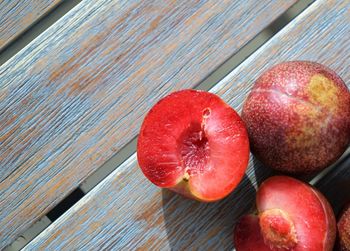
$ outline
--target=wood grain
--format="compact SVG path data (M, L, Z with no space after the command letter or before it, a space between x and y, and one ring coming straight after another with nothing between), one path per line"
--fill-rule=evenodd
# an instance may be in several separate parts
M0 51L11 42L15 39L37 21L49 12L63 0L4 0L0 2Z
M256 185L273 173L259 164L257 160L251 158L248 170L243 181L235 192L227 198L214 204L199 203L185 199L171 192L159 189L146 180L137 165L135 154L118 168L74 206L30 243L25 250L39 250L50 249L67 250L71 249L84 250L98 250L102 249L129 250L233 250L232 233L234 225L239 216L248 211L253 204ZM280 61L296 59L314 60L327 65L336 70L350 86L350 75L348 68L350 57L346 56L350 49L350 44L346 34L350 32L349 12L350 4L340 1L319 0L310 7L211 90L220 95L235 108L239 110L256 77L268 67ZM338 179L338 175L350 175L347 171L329 177L328 181Z
M12 59L0 67L0 145L0 241L0 248L10 243L15 237L47 212L75 188L89 175L115 154L136 135L145 112L161 97L174 90L193 87L202 80L296 1L290 0L281 2L271 1L257 2L253 0L245 1L172 1L106 0L96 1L84 0Z

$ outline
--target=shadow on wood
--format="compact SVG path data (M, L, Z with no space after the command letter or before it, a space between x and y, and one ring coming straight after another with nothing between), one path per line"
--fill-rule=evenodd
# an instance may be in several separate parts
M258 187L260 187L261 183L269 177L274 175L278 175L280 173L278 173L272 169L264 165L251 153L251 157L253 165L254 175Z
M173 192L164 189L162 193L164 219L168 240L171 250L188 250L195 249L199 247L203 250L233 250L233 230L235 223L241 215L245 213L251 208L254 203L255 195L255 189L249 178L245 175L243 180L234 192L223 200L212 203L202 203L185 198Z
M252 159L254 172L258 186L260 186L262 182L268 178L268 177L273 176L279 175L288 176L301 180L305 182L309 182L319 173L317 172L305 174L297 174L287 173L271 169L270 167L266 166L255 157L253 155Z
M321 179L315 186L324 194L331 204L334 210L336 216L338 215L345 205L346 203L350 202L350 154L337 166L326 176Z

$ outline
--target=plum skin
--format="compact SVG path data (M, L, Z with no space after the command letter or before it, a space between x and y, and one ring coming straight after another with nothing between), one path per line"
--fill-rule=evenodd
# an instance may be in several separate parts
M252 152L263 164L277 170L289 173L312 173L323 169L333 163L343 154L350 142L350 92L341 78L332 70L318 63L303 61L292 61L279 64L264 72L257 80L243 107L242 118L247 126Z
M334 245L336 234L336 223L333 211L330 205L324 196L319 192L307 184L290 177L284 176L275 176L264 181L258 190L256 201L258 210L257 215L246 215L241 218L235 228L234 235L234 243L237 251L247 251L251 250L264 251L280 251L284 250L299 251L331 251Z
M340 250L343 251L350 251L350 203L349 203L342 213L337 225L339 234L340 246Z

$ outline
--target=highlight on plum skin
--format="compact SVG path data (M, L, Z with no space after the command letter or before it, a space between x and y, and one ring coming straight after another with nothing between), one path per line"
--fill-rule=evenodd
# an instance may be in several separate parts
M170 189L192 199L207 202L215 201L223 198L233 191L243 177L248 164L249 156L249 144L248 135L244 123L234 110L216 95L205 91L189 90L182 90L171 94L160 100L147 114L141 127L137 147L137 157L140 168L146 177L157 186Z
M340 218L337 225L338 229L339 237L339 242L340 250L343 251L350 251L350 203L349 203L341 214Z
M314 62L300 61L292 61L278 64L267 70L258 78L245 102L242 114L242 118L246 124L253 154L265 165L280 171L297 174L317 172L332 164L342 155L349 145L350 141L350 92L344 82L334 71L323 65Z
M336 223L333 211L330 205L324 196L314 188L305 183L290 177L284 176L275 176L264 181L257 191L256 201L257 213L243 216L236 225L234 232L234 244L237 251L284 251L288 250L293 251L332 251L336 236Z

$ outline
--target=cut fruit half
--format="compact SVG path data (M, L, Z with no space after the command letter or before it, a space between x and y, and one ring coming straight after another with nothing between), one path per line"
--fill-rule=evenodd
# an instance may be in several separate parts
M235 111L216 95L208 92L192 90L183 90L171 94L159 101L149 112L143 122L138 140L137 155L139 164L145 176L157 186L171 189L188 197L203 201L215 201L227 196L240 182L245 172L249 157L249 143L246 129L243 122Z
M235 246L237 251L247 251L252 250L259 251L263 250L280 251L284 250L297 251L331 251L334 245L336 234L336 224L334 214L330 205L324 196L315 189L307 184L293 178L285 176L275 176L264 181L258 190L256 200L258 215L249 215L242 218L236 226L234 234L234 238Z

